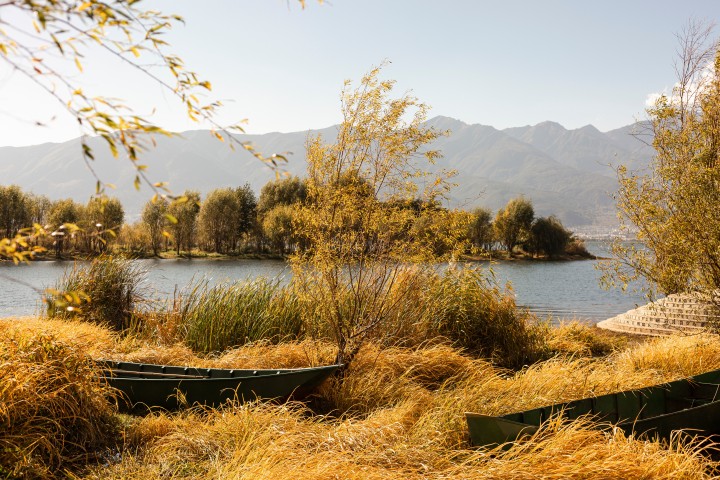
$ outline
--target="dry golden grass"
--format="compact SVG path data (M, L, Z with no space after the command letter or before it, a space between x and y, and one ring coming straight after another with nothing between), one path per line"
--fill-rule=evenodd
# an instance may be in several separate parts
M496 449L488 453L481 450L470 455L451 471L459 478L496 479L618 479L703 479L716 478L712 470L718 466L702 455L707 446L694 440L665 446L655 441L640 441L625 436L622 432L608 433L593 429L581 420L565 423L557 419L547 423L530 440L515 443L509 450ZM472 466L474 471L470 477L461 477Z
M400 348L391 348L383 349L371 344L362 349L351 366L342 382L333 379L325 384L319 393L326 409L341 415L367 415L379 409L391 406L410 398L424 398L445 384L456 382L475 371L493 372L494 368L488 362L479 360L474 361L457 350L445 345L436 345L418 349Z
M0 341L0 477L49 478L63 468L93 461L101 449L117 441L119 432L113 410L105 399L111 392L95 373L93 363L78 347L61 342L46 334L28 335L19 334L15 331L4 331Z
M632 344L642 342L641 338L613 332L590 325L576 321L569 321L548 330L546 344L551 353L561 355L584 356L604 356L616 351L624 349Z
M133 440L134 453L123 457L123 461L107 467L95 467L85 478L129 479L150 478L253 479L424 479L532 479L536 478L631 479L663 478L695 479L712 478L713 463L701 455L702 446L689 442L668 447L656 442L635 440L620 433L608 434L580 422L562 424L556 421L547 425L531 439L517 443L507 450L479 450L438 448L436 444L411 437L408 419L414 418L413 410L422 409L418 402L407 402L394 408L381 411L363 420L307 418L304 411L298 408L257 404L240 406L229 411L187 412L170 417L160 414L140 420L134 430L144 434Z
M88 464L86 469L71 468L78 478L123 480L155 478L184 479L376 479L466 479L506 479L717 478L717 465L703 455L703 446L686 440L668 445L599 431L581 422L546 424L534 438L516 443L507 450L468 449L464 410L500 414L587 396L653 384L720 367L720 338L710 335L650 340L600 358L583 355L584 349L512 372L495 367L486 361L474 359L445 344L435 343L417 348L385 348L371 343L361 350L342 385L330 381L321 388L315 401L309 405L256 403L212 409L194 409L176 413L153 413L145 417L120 417L124 423L120 453L105 464ZM122 340L101 329L85 330L79 325L27 320L15 323L15 334L32 339L34 328L69 348L82 348L107 357L151 362L226 367L298 367L331 362L335 355L331 344L307 341L274 345L252 345L228 351L219 356L197 356L181 345L155 346L133 339ZM49 477L56 462L37 460ZM8 376L0 377L0 388L8 389ZM71 330L85 334L74 344ZM4 333L11 330L3 321L0 326ZM95 337L101 347L91 347Z
M665 379L680 378L720 368L720 336L708 334L697 334L699 335L676 336L652 339L634 347L617 353L613 358L615 362L625 370L640 372L657 372Z
M70 343L94 358L102 357L109 354L117 349L120 340L117 334L108 329L98 325L77 320L43 319L36 317L13 317L11 318L0 318L0 337L15 335L22 337L29 337L41 335L51 336L59 342Z

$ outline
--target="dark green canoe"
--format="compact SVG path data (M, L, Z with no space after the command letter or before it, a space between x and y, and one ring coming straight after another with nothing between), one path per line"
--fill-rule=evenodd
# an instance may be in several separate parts
M167 409L176 409L182 406L198 404L212 406L216 406L230 400L248 401L258 399L276 399L301 398L310 392L338 369L339 365L294 369L226 369L186 367L111 361L99 361L99 365L108 384L119 391L121 399L120 407L133 411L140 411L155 407Z
M582 416L589 416L602 425L616 425L628 434L655 436L668 440L673 431L685 430L692 434L711 435L720 434L720 369L669 383L547 406L497 417L473 413L466 413L471 442L474 446L496 445L512 441L525 434L532 434L537 431L541 423L553 416L558 415L568 419L575 419Z

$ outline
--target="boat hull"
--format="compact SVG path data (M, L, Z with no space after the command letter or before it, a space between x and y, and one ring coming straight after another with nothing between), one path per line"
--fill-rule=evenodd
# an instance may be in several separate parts
M615 425L630 434L669 439L674 431L683 430L690 434L711 435L720 435L720 370L660 385L610 394L547 406L497 417L475 413L466 413L471 443L476 446L501 444L513 441L524 435L533 435L544 421L553 416L561 416L570 420L585 416L604 427Z
M338 369L338 365L298 369L254 370L220 369L199 369L190 367L168 366L145 364L135 364L128 362L104 362L104 377L110 386L117 390L121 409L135 412L155 408L161 408L171 410L194 405L218 406L229 401L247 402L257 399L272 399L303 398Z

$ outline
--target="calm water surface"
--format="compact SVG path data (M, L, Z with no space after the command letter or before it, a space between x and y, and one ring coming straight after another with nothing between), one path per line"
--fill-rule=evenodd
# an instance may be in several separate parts
M547 262L518 261L495 264L491 267L500 283L511 282L517 303L543 316L551 315L553 319L580 319L595 322L611 317L646 303L640 295L625 294L617 290L607 291L600 289L598 281L600 275L593 261ZM260 276L289 278L290 273L284 262L269 260L137 260L148 272L144 287L153 298L164 299L170 298L193 281L205 277L212 283L230 280L245 280ZM24 265L0 264L0 317L19 315L33 315L41 310L41 293L45 288L52 287L67 268L72 268L72 262L43 261ZM587 246L595 255L609 256L606 244L599 242L588 242ZM490 267L489 262L479 262L482 267Z

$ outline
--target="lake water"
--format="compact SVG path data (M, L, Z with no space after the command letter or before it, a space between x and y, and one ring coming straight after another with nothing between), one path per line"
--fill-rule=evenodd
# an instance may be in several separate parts
M599 286L600 273L595 269L596 261L533 262L529 260L492 264L492 268L499 283L511 282L517 303L528 308L544 317L550 315L554 319L576 319L594 322L606 319L646 303L641 295L623 293L618 290L604 291ZM287 278L291 275L284 262L269 260L154 260L137 260L148 272L145 288L156 298L172 298L176 291L205 276L213 283L226 280L240 280L251 279L259 276ZM9 263L0 263L0 317L37 314L42 306L41 294L44 289L53 286L67 268L72 268L72 262L42 261L17 266ZM588 250L597 255L608 257L607 243L587 242ZM484 267L490 267L489 262L479 262Z

